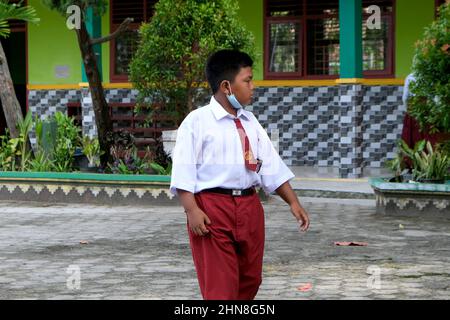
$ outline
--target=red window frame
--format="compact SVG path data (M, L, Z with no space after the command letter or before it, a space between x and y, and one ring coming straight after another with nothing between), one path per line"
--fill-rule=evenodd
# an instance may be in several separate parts
M273 17L271 18L267 18L265 25L264 34L265 42L264 49L264 78L277 79L296 79L302 76L303 70L303 65L302 61L303 57L303 53L302 50L299 50L298 61L297 61L300 71L294 72L269 72L269 62L270 58L269 56L270 46L270 42L268 37L270 33L270 24L279 23L292 23L300 25L299 40L302 44L304 34L303 31L303 26L300 19L296 19L283 17Z
M369 78L389 78L394 77L395 63L395 47L394 43L395 31L394 33L395 27L395 0L393 2L392 13L388 14L382 14L382 19L387 19L390 26L388 31L387 52L387 60L385 63L385 70L375 70L363 71L363 76Z
M116 68L116 40L112 39L110 42L110 82L129 82L128 74L118 74L115 72ZM138 30L142 22L147 22L151 18L147 9L147 7L150 1L148 0L141 0L142 2L143 17L143 21L134 21L130 23L128 29L131 30ZM123 1L121 2L126 3L129 1L123 0L110 0L109 12L110 20L110 32L113 33L119 27L121 22L119 23L114 23L113 11L115 2Z
M329 75L317 75L308 73L308 69L307 36L308 30L307 26L308 24L308 20L314 20L330 18L339 17L335 15L325 14L319 14L321 15L316 14L314 15L310 14L306 14L307 5L305 0L304 2L304 21L303 28L304 42L302 46L303 58L304 65L302 69L304 70L303 75L303 79L310 80L319 79L335 79L339 78L339 74Z
M263 4L264 24L263 34L264 44L264 79L273 80L279 80L300 79L304 80L325 79L334 79L339 78L339 75L314 75L308 74L307 38L307 20L320 18L335 17L335 15L329 15L325 14L317 15L307 15L307 2L312 0L299 0L299 5L303 7L299 16L291 17L272 17L268 16L268 2L271 0L264 0ZM299 71L286 73L269 71L269 51L270 41L269 36L270 34L269 29L271 23L280 23L283 22L300 23L299 50ZM382 19L388 19L390 27L388 31L387 58L384 70L363 71L363 76L369 78L389 78L394 76L395 64L394 65L395 49L395 16L396 0L392 0L392 12L382 14Z

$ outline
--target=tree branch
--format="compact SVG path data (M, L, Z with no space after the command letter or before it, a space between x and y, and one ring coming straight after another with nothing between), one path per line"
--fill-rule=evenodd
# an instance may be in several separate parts
M117 37L126 30L131 22L133 22L133 18L126 18L114 32L104 37L93 39L92 38L90 42L92 46L93 45L103 43L111 40Z

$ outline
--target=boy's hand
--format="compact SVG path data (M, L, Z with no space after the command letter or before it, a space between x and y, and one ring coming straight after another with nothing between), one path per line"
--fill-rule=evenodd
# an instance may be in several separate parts
M199 236L203 236L209 233L210 231L206 228L205 224L209 225L211 222L208 216L199 208L196 208L186 212L188 219L188 224L190 229L195 235Z
M300 229L302 231L307 231L309 227L310 222L308 214L304 208L300 205L299 204L295 204L291 206L291 211L292 213L296 218L299 223L301 222Z

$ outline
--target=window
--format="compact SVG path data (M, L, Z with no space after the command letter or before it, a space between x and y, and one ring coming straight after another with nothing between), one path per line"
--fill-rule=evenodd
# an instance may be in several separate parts
M362 0L363 7L362 26L363 64L364 76L391 75L393 74L393 67L392 63L393 59L393 8L392 1L380 0L375 1L369 0ZM377 29L369 29L367 26L367 22L369 18L373 13L368 11L369 5L376 5L380 8L381 18L381 28Z
M129 30L125 32L119 37L111 41L110 48L111 53L110 68L110 77L112 82L128 81L128 66L134 53L137 48L139 36L138 34L138 30L142 22L148 22L151 18L154 12L154 6L157 0L110 0L111 32L114 32L126 18L133 18L134 20L130 25Z
M292 79L337 78L339 74L340 62L339 52L340 48L339 5L339 0L265 0L265 79ZM394 0L363 0L363 21L362 25L363 47L363 64L364 76L393 76L393 8ZM368 29L366 22L371 13L366 9L371 5L378 5L381 10L381 29Z
M266 66L265 71L273 77L298 78L302 73L302 53L299 44L303 35L302 32L301 19L303 7L299 5L299 1L295 0L288 0L284 1L267 1L265 33L269 37L266 39L265 52Z
M315 76L331 76L336 77L339 73L339 20L338 15L339 9L338 5L339 1L333 0L322 0L318 1L306 1L306 13L305 17L306 31L306 57L307 71L306 75Z

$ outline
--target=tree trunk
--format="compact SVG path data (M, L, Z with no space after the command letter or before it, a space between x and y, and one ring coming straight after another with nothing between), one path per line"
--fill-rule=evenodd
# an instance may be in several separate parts
M7 59L2 46L0 42L0 97L6 121L10 134L11 138L15 138L19 137L20 133L17 127L18 123L23 119L22 111L19 103L16 96L7 61Z
M78 41L82 56L82 58L89 84L95 116L100 148L103 152L101 159L101 164L103 168L106 168L108 162L111 156L110 151L111 144L107 138L107 134L112 131L112 123L110 118L108 105L105 97L94 51L91 42L90 36L83 21L80 29L75 29L77 34Z

